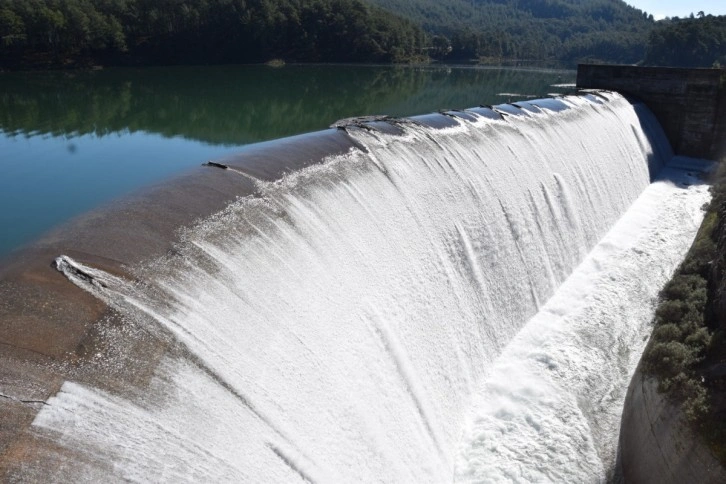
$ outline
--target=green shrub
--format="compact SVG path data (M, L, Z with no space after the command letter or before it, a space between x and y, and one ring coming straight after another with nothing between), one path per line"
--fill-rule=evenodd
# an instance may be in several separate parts
M712 338L711 334L708 329L704 327L700 327L694 332L688 335L688 336L685 340L686 345L698 351L700 357L700 353L705 349L708 348Z
M647 373L658 376L665 381L673 378L682 373L693 360L693 356L692 349L680 342L676 341L669 341L665 342L657 342L649 347L648 357L645 361L645 369ZM670 387L670 382L666 383L665 387Z
M670 323L666 323L655 327L655 328L651 336L652 341L656 342L681 341L682 332L677 324Z
M693 424L699 422L708 414L709 410L708 397L706 389L698 381L683 375L683 379L674 384L676 395L684 401L682 408L688 422Z
M661 294L663 298L672 300L677 299L685 300L692 293L696 290L703 288L704 290L706 287L706 281L704 278L697 275L689 274L676 274L671 281L668 282Z
M691 247L683 262L661 292L660 301L655 313L655 325L652 336L643 354L641 370L647 375L655 377L658 382L658 390L664 393L670 401L680 406L687 422L700 433L721 461L726 464L726 422L719 416L718 403L723 397L714 399L714 389L706 388L698 369L716 363L726 361L726 328L719 329L717 322L725 316L716 314L714 300L726 296L717 292L726 288L726 281L709 279L715 276L721 278L726 272L726 250L723 246L726 240L726 161L720 166L711 189L713 200L704 207L708 211ZM715 334L710 328L717 328Z
M668 299L661 302L661 304L657 307L655 315L658 324L662 324L673 323L677 324L681 322L686 311L686 307L682 300L672 300Z

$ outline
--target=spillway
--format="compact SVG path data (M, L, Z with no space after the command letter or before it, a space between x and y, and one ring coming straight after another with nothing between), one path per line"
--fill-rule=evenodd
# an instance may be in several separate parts
M686 253L703 218L702 206L710 197L707 186L698 178L700 161L680 160L662 171L658 180L646 189L625 214L490 366L488 373L475 395L459 446L456 473L456 482L612 482L615 477L618 437L625 393L650 332L657 295Z
M513 480L602 479L612 461L617 408L648 328L648 307L695 232L706 189L697 183L677 185L662 169L673 157L667 141L648 109L612 92L450 114L445 126L432 127L425 119L342 125L353 142L349 149L270 181L229 165L229 175L254 185L257 191L181 230L173 250L115 274L77 256L57 254L56 266L69 280L109 306L118 319L99 327L89 361L96 375L114 375L112 384L98 376L66 380L34 417L31 432L51 445L52 470L26 465L17 475L72 481L83 480L273 482L438 482L486 479L487 474ZM631 299L618 312L600 308L600 298L621 298L607 291L619 288ZM152 354L134 354L128 340L163 340L163 348ZM515 453L524 438L532 450L534 471ZM629 292L627 283L647 272L647 289ZM603 354L603 365L590 365L579 353L592 350ZM609 420L598 429L600 398L616 402L606 408ZM590 384L604 365L615 375ZM575 460L578 472L570 475L557 470ZM640 254L636 264L622 254ZM642 309L631 317L627 305Z

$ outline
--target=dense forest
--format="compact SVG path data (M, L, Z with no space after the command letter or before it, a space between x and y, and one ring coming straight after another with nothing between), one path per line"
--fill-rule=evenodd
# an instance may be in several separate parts
M652 16L617 0L0 0L0 68L93 65L257 63L275 59L296 62L406 62L427 59L500 63L515 59L518 63L549 61L569 65L585 61L656 64L703 67L726 63L726 17L700 16L655 22Z
M614 62L635 62L643 58L647 37L653 25L652 17L617 0L233 0L0 0L0 65L7 67L55 65L102 64L254 63L279 58L289 61L316 62L400 62L430 58L445 60L556 60L570 63L587 59Z
M650 35L644 62L647 65L671 65L683 67L699 67L726 66L726 16L707 16L700 12L697 16L684 19L675 18L660 22Z
M430 53L432 57L458 60L485 57L495 61L500 59L541 60L552 59L571 64L584 60L626 63L635 63L643 58L648 36L655 23L652 16L628 5L621 0L369 0L370 2L397 13L423 26L425 30L436 36L432 39Z
M241 63L263 62L275 58L296 61L319 62L403 62L422 53L426 36L418 26L360 0L0 0L0 66L88 64L94 63L111 64L144 63L148 64Z

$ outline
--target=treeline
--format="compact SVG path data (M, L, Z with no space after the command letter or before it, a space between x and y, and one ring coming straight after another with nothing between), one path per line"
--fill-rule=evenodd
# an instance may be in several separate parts
M726 66L726 16L705 16L701 11L697 17L680 19L676 17L659 23L658 27L654 29L649 38L644 63L648 65L663 65L683 67L713 67Z
M0 62L4 66L93 63L118 64L138 63L147 64L261 62L276 58L292 61L319 62L403 62L422 53L426 36L415 24L358 0L0 0Z
M488 58L492 59L555 60L571 64L585 60L626 63L634 63L643 59L648 36L655 23L652 16L630 6L619 0L380 0L368 0L373 3L412 20L434 35L428 52L435 58L453 60Z
M703 16L654 22L653 17L619 0L0 0L0 67L153 64L258 63L277 58L299 62L402 62L430 58L447 61L480 60L496 63L508 60L534 61L639 63L693 67L726 66L726 17Z

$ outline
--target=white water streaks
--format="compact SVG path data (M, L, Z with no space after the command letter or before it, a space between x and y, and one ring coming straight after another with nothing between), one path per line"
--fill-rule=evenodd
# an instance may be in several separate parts
M103 284L93 284L66 266L65 274L150 332L165 330L182 350L164 356L147 388L114 394L69 381L33 421L36 430L82 459L58 468L56 479L115 479L136 481L321 482L445 482L453 479L458 445L473 395L480 390L492 362L651 182L649 172L671 158L666 140L649 112L612 93L602 103L575 97L564 99L571 109L491 120L461 121L456 127L441 130L406 124L403 137L359 129L352 133L364 148L296 173L277 183L263 184L262 197L244 199L187 232L176 254L135 271L139 282L133 284L82 266ZM113 344L103 358L114 360Z
M687 251L703 218L702 205L710 199L709 188L698 181L699 163L677 163L682 169L665 169L661 174L663 178L650 186L536 315L526 325L491 366L489 375L477 394L460 448L456 476L457 482L505 483L518 482L605 482L614 469L621 413L627 387L649 335L657 295Z

